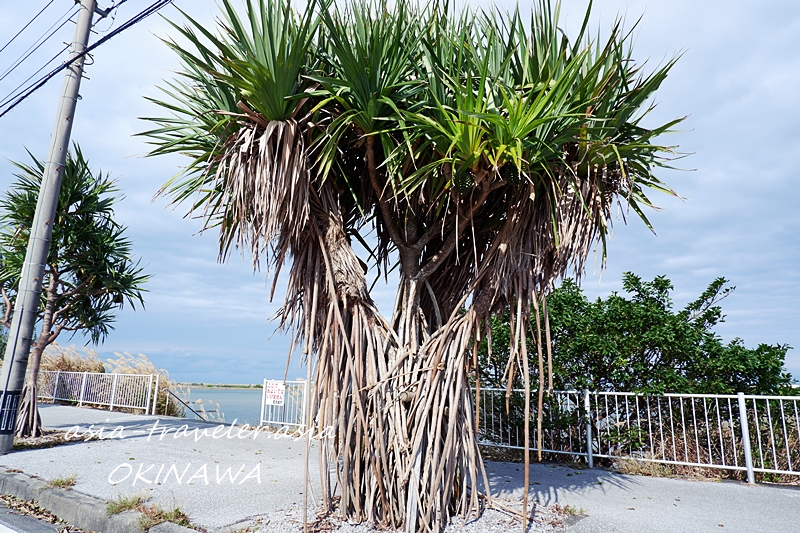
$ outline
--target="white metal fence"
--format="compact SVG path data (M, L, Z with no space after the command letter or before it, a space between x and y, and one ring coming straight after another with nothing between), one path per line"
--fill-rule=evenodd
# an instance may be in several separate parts
M679 394L650 395L620 392L555 391L543 404L542 452L584 457L591 466L595 457L612 458L627 457L659 463L745 471L749 482L755 482L754 472L781 475L800 475L800 396L720 395L701 395ZM480 412L479 439L486 445L521 449L523 445L524 390L513 389L507 399L505 389L486 388L480 390L480 401L476 405ZM536 451L536 401L532 401L531 446Z
M42 400L75 402L80 406L86 404L108 406L110 410L117 408L142 409L146 413L154 414L155 410L160 376L147 374L142 375L81 372L44 371L40 373L37 389L38 398Z
M263 384L260 420L260 425L296 426L302 430L306 423L306 399L308 395L308 384L305 380L289 381L264 379Z
M755 473L782 475L800 475L800 396L664 394L652 395L623 392L593 392L572 390L546 395L543 407L542 452L584 458L591 467L595 458L615 459L625 457L648 462L740 471L745 472L749 483L755 482ZM507 398L505 389L481 388L475 406L479 412L479 439L482 444L497 447L524 449L524 390L515 388ZM260 424L305 427L307 383L303 381L280 381L264 380ZM534 397L531 408L531 449L537 451L536 402Z

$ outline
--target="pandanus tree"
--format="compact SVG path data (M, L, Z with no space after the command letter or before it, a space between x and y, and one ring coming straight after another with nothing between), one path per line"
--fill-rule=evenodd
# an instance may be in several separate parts
M615 204L645 220L648 188L674 194L651 171L669 160L671 150L652 141L675 122L646 128L641 121L673 62L647 74L632 60L628 34L617 23L602 40L587 33L588 14L578 35L570 41L558 26L558 9L542 0L531 14L458 10L447 4L420 6L407 2L358 1L347 6L320 2L299 13L285 0L248 0L241 16L228 0L222 0L224 15L215 31L190 18L174 26L182 39L167 41L183 62L182 72L164 88L167 96L154 102L170 113L145 134L154 145L153 154L180 153L190 157L187 167L160 191L204 218L204 229L218 228L221 259L237 248L250 252L256 267L264 260L274 274L273 293L282 267L289 267L285 299L278 315L312 372L310 419L319 432L328 425L335 431L321 446L320 471L326 509L336 492L345 517L413 530L439 531L451 516L480 509L485 500L478 489L482 473L469 376L477 371L475 346L489 330L491 316L511 308L510 372L528 375L525 337L529 327L542 331L538 303L557 278L572 270L579 274L595 246L603 256ZM396 267L400 276L392 315L383 317L371 295L372 281Z
M103 341L113 328L114 313L127 303L133 307L138 303L143 304L143 286L149 277L134 258L124 227L115 221L113 207L118 200L118 188L107 174L92 171L79 146L75 145L67 155L46 267L40 306L37 312L41 327L38 337L32 342L27 376L16 424L16 436L40 436L36 388L42 354L63 332L86 334L94 344ZM18 168L17 180L0 200L0 289L4 310L2 322L8 328L17 297L20 278L45 166L44 162L32 156L32 164L12 163Z

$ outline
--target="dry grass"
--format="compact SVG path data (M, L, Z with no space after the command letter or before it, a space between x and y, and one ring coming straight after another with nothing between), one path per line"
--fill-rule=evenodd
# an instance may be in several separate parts
M53 343L45 349L42 355L41 364L41 371L84 372L105 372L105 368L103 363L96 352L88 347L84 347L81 352L76 345L62 346L57 343Z
M138 510L143 507L148 498L142 495L137 495L125 496L119 495L113 500L108 502L106 506L106 511L109 516L132 510Z
M165 371L156 368L146 355L141 353L136 356L134 356L127 352L114 352L116 359L112 358L108 358L104 364L106 371L110 373L131 374L157 374Z
M612 468L619 473L625 474L655 477L671 477L673 473L669 466L654 462L641 460L630 458L619 458L614 461Z
M76 439L66 439L66 431L54 430L43 430L41 435L37 437L14 437L13 450L34 449L38 449L49 448L69 443L76 442ZM97 436L93 436L88 440L97 440Z
M157 403L156 414L163 414L169 416L183 417L187 416L185 407L172 397L165 392L166 387L180 398L188 398L190 391L189 387L175 382L170 381L169 386L165 385L159 387L159 398Z
M221 410L220 404L211 400L205 402L200 398L199 398L191 403L193 409L199 413L205 420L210 422L225 423L225 418L224 414Z
M192 386L197 386L197 384L191 383L172 383L171 390L183 400L187 402L201 417L207 421L219 423L225 423L225 417L222 411L219 403L212 400L204 401L201 397L190 401L192 390ZM169 404L178 403L172 397Z
M143 513L140 521L140 525L144 531L164 522L171 522L181 526L189 527L191 525L186 514L181 511L178 507L169 510L165 510L156 504L152 506L143 506L138 510Z
M71 475L64 477L51 479L47 483L48 488L56 488L71 489L76 484L77 480L77 473L72 473Z
M494 446L480 445L481 458L486 461L524 463L524 452L522 449ZM575 470L580 470L587 469L588 466L583 458L572 459L567 455L543 452L542 457L544 463L555 463L563 465ZM535 449L530 450L531 462L537 461L537 453Z
M571 516L583 516L586 514L586 510L582 508L578 508L570 505L562 506L556 503L553 507L556 512Z
M108 516L128 511L136 511L142 514L139 520L141 529L145 531L155 526L164 522L171 522L181 526L191 527L196 530L189 521L187 515L176 506L174 508L165 510L160 505L146 505L148 497L140 494L127 496L118 495L116 499L108 502L106 508Z
M180 417L185 416L183 407L176 402L167 402L165 390L170 389L175 390L177 384L170 379L167 371L156 367L145 354L132 355L126 352L114 352L115 358L110 358L103 362L95 351L87 347L80 349L75 345L61 346L56 342L46 348L42 356L41 371L81 372L159 375L157 413Z
M490 446L485 446L481 445L480 450L482 459L485 460L499 462L509 462L520 463L524 462L524 451L519 449Z

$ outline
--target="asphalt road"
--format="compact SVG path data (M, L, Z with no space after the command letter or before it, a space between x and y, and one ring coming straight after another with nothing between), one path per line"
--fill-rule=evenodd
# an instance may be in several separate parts
M5 506L1 501L0 504L0 533L58 533L57 527L44 521L28 516L16 514Z

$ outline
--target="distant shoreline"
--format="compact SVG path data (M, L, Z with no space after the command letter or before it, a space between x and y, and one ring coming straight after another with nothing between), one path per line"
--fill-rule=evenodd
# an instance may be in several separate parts
M183 382L181 383L177 383L178 386L187 386L193 388L216 389L226 390L227 389L263 389L263 384L227 384L213 383Z

